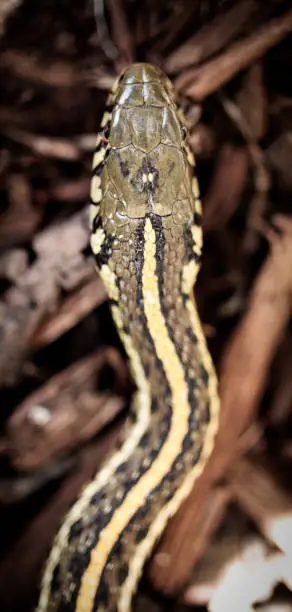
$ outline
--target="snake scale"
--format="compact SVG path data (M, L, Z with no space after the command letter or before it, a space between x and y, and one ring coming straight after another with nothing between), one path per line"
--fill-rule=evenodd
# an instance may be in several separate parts
M91 245L99 273L107 289L113 318L128 356L136 386L129 416L117 449L82 493L67 515L57 535L46 565L37 612L129 612L145 562L170 518L190 492L212 450L218 423L219 403L216 378L192 294L200 263L202 240L201 220L202 216L194 158L187 143L187 133L182 116L176 105L173 87L167 77L156 67L141 63L128 67L116 82L108 99L94 155L91 197Z

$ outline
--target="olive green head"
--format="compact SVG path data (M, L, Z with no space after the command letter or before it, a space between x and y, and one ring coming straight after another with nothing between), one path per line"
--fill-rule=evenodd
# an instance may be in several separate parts
M108 142L108 152L101 175L102 191L102 214L106 214L114 205L119 215L132 219L144 217L151 212L162 216L171 215L181 201L182 212L185 207L189 212L192 206L191 175L185 146L186 130L179 117L175 102L173 89L169 80L160 69L148 64L142 63L132 65L122 74L111 96L112 111L105 129L105 135Z

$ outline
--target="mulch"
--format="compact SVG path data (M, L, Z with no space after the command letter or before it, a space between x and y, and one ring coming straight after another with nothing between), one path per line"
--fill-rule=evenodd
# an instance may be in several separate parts
M134 60L158 64L173 80L184 110L197 163L203 206L204 247L201 271L195 290L199 311L220 381L221 411L220 428L213 455L187 501L170 522L145 570L134 609L140 612L207 610L218 612L252 610L257 601L264 612L292 610L292 511L291 466L292 341L291 326L292 288L291 59L292 10L289 1L232 0L144 0L95 1L95 14L92 2L5 0L0 7L0 125L2 145L0 153L1 185L0 233L0 420L0 612L30 612L36 600L42 565L62 517L114 444L125 419L133 388L125 355L112 322L103 285L96 274L88 243L88 199L93 149L108 91L119 71Z

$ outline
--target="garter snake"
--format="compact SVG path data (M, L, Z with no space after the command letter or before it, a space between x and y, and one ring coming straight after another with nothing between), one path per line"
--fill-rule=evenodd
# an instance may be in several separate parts
M177 108L171 83L159 69L147 64L135 64L125 70L115 84L108 100L94 154L91 196L91 245L99 273L107 289L113 317L128 356L136 386L128 421L117 449L85 489L69 512L57 535L46 565L37 612L128 612L145 562L167 522L190 492L212 450L218 422L219 404L216 378L192 294L200 262L202 241L201 220L202 215L194 159L187 143L187 135L182 116Z

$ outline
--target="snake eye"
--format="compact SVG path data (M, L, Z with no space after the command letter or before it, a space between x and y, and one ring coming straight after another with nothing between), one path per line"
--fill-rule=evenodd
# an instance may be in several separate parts
M187 130L185 126L183 125L182 124L181 129L182 140L185 140L187 136Z
M104 139L107 143L110 135L110 125L111 124L107 123L104 129Z

